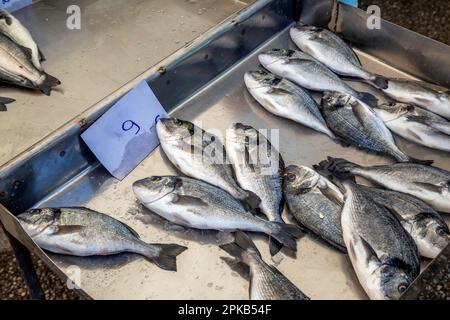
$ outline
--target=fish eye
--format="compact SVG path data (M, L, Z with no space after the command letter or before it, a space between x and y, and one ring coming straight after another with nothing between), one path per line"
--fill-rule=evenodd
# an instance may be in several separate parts
M41 209L33 209L28 212L33 215L37 215L41 213Z
M436 229L436 234L438 234L440 236L444 236L448 233L445 232L447 231L443 229L445 228L439 227L437 228Z
M287 176L287 180L290 182L294 182L296 179L296 175L291 173L292 174L288 174Z
M398 292L400 293L404 293L408 287L406 284L400 284L398 287Z
M153 177L152 178L151 176L150 181L155 182L161 181L163 179L161 177L155 176Z
M179 126L181 126L183 124L181 120L177 119L174 119L174 123Z

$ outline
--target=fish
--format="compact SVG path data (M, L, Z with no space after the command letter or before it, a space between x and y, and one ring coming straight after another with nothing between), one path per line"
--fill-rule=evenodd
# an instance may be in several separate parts
M329 180L312 169L304 166L290 166L285 169L284 191L288 208L291 213L301 226L311 231L333 247L343 252L346 252L346 247L343 239L341 223L341 211L344 198L340 189Z
M33 209L21 214L17 217L21 225L28 234L38 246L45 250L58 254L86 257L93 256L104 256L127 252L141 255L162 269L172 271L177 271L176 257L188 248L175 244L152 244L142 241L137 233L126 224L105 214L81 207L71 208L45 208Z
M310 55L336 73L340 75L354 77L370 81L380 88L387 88L387 79L383 77L364 70L357 56L351 47L344 42L341 38L334 33L326 29L313 26L300 26L295 26L290 29L290 35L294 43L304 52Z
M420 81L401 79L389 79L387 83L387 88L381 88L382 91L390 97L399 102L416 105L445 118L450 120L450 89Z
M344 179L340 176L345 192L345 200L341 216L341 222L344 238L351 262L361 285L371 300L398 300L420 273L420 263L418 249L413 239L402 226L396 217L383 206L379 205L374 201L350 179Z
M234 197L246 203L252 208L258 208L261 201L256 195L249 191L241 188L236 181L234 172L224 146L218 138L188 121L171 118L160 119L157 125L157 134L164 152L175 167L186 175L206 182L221 188L228 192Z
M430 205L439 212L445 212L450 213L450 172L436 167L412 163L399 163L387 165L366 166L362 166L344 159L334 158L330 157L317 166L332 173L348 173L362 177L374 183L387 189L400 192L411 195L420 199Z
M137 198L146 208L173 223L185 227L203 230L213 230L231 232L239 230L266 234L272 237L290 249L296 252L296 239L303 236L301 229L297 226L268 221L252 214L244 205L225 191L202 181L185 177L168 176L162 177L155 176L137 181L133 185L133 190Z
M360 186L361 190L365 191L376 203L385 207L395 214L404 228L413 238L418 248L420 255L427 258L434 259L445 249L450 242L450 232L448 226L438 212L437 212L429 205L415 197L403 193L371 187Z
M39 90L46 95L50 95L53 88L61 84L59 80L43 71L38 70L32 63L30 60L31 57L10 39L2 34L0 34L0 81L1 81L32 89Z
M15 100L10 98L2 97L0 97L0 112L4 112L7 111L7 105L12 103L16 101Z
M311 300L309 298L277 269L273 266L267 264L263 259L258 249L250 238L243 232L237 231L234 237L234 242L222 245L220 245L220 248L230 254L234 259L221 258L234 269L237 267L244 265L249 272L250 278L250 285L249 292L250 300L263 300L267 301L278 300Z
M450 152L450 122L444 118L424 109L410 104L398 103L388 103L380 105L374 109L376 113L385 123L390 130L396 134L412 142L434 149Z
M8 37L27 53L27 55L31 57L30 59L33 64L39 71L43 71L41 63L45 59L29 31L19 20L6 10L0 10L0 33Z
M259 206L259 210L271 221L279 223L284 223L281 216L284 206L281 176L284 170L284 162L279 152L264 135L254 128L240 123L236 123L227 131L226 142L226 151L233 165L237 180L239 184L243 189L251 191L261 199ZM271 239L270 244L271 255L275 255L281 247Z
M358 92L348 85L324 65L306 53L298 51L283 49L272 49L259 55L259 60L263 67L278 76L290 80L304 88L315 91L323 92L328 91L338 92L348 94L372 106L377 104L378 99L370 93L364 92Z
M258 103L260 103L266 110L275 115L284 118L294 121L300 124L325 134L335 141L336 137L327 126L317 104L308 92L290 81L286 79L279 79L274 75L264 71L260 70L256 71L247 72L244 77L245 83L248 90Z
M428 164L433 162L427 161L423 161L412 158L399 149L392 134L381 119L375 113L371 107L362 102L350 95L336 92L326 92L322 99L322 112L329 127L333 132L345 142L356 147L379 154L389 156L400 162L422 162Z

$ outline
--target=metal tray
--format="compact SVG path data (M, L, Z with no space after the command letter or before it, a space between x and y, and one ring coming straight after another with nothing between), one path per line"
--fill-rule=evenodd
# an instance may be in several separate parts
M275 47L294 47L289 38L288 31L295 15L301 13L302 22L318 25L328 24L353 40L363 64L367 69L387 76L420 77L445 85L449 85L450 67L450 48L387 22L383 22L383 28L361 39L358 30L364 34L365 16L361 11L330 1L303 1L301 12L297 1L282 0L278 1L263 0L256 3L200 37L189 46L178 52L130 83L0 169L0 195L1 199L0 219L10 233L39 256L63 278L71 277L77 269L81 271L80 294L87 298L100 299L248 299L248 283L231 270L219 257L227 255L216 246L228 238L222 233L185 229L171 224L145 209L137 203L131 189L133 181L152 175L175 174L175 170L158 148L123 181L114 180L96 160L79 138L80 133L111 106L115 101L142 79L146 79L162 103L173 116L193 121L207 130L224 133L234 122L242 122L263 129L279 129L281 152L287 164L314 165L329 155L344 157L365 164L386 163L386 159L351 148L341 148L326 137L290 121L278 118L263 110L250 96L243 85L243 75L246 71L258 68L257 56L259 52ZM106 213L132 226L146 241L173 242L188 246L189 250L178 257L178 273L164 271L138 256L123 254L112 257L79 258L50 254L39 249L23 231L14 216L31 207L37 206L85 206ZM280 253L273 262L292 281L313 299L368 299L357 280L348 258L309 236L299 240L297 258ZM450 170L448 154L428 149L399 139L400 147L413 156L435 160L437 166ZM406 50L401 45L386 47L383 37L389 37L397 34L401 40L415 37L414 47L410 42ZM266 261L270 262L266 238L260 236L254 237ZM420 57L420 66L426 61L427 68L408 68L407 59ZM355 89L373 90L366 85L354 82ZM405 59L397 65L392 62L405 53ZM427 55L419 54L422 47L428 47ZM434 74L433 66L442 71ZM372 42L374 37L381 41L377 44Z

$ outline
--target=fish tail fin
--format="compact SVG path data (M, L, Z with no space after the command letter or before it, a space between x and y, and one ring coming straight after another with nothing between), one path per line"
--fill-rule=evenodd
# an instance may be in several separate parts
M248 264L248 260L244 257L244 253L249 253L254 256L261 258L261 254L253 242L248 235L241 231L237 231L234 235L234 241L231 243L220 245L219 247L235 258L238 261L243 263Z
M283 247L283 244L278 241L271 236L269 236L269 248L271 256L275 256L278 252L280 252Z
M293 225L288 224L284 224L272 222L272 226L271 230L270 235L283 245L294 251L297 251L297 244L296 240L304 236L304 233L300 227Z
M0 97L0 112L8 111L7 110L7 106L5 105L12 103L16 101L16 100L9 98L4 97Z
M378 103L378 99L372 94L367 92L358 92L357 98L366 104L371 107L376 107Z
M312 166L317 172L321 173L326 176L334 176L339 179L344 180L354 180L353 170L357 169L362 167L345 159L340 158L336 158L328 157L328 159L321 162L317 165Z
M371 81L375 87L381 90L387 89L388 87L388 82L389 80L385 77L378 75L374 75L373 80L371 80Z
M175 244L159 244L157 245L152 245L151 244L152 248L149 253L146 257L153 262L162 269L170 271L177 271L176 257L183 252L189 248ZM154 251L155 246L160 248L159 254L155 256Z
M254 193L250 191L246 190L246 195L244 199L245 202L249 205L251 209L258 209L261 202L261 198Z
M60 80L46 73L44 73L45 75L45 79L43 83L39 86L39 88L41 91L43 93L48 96L50 96L51 92L52 89L57 86L61 84Z

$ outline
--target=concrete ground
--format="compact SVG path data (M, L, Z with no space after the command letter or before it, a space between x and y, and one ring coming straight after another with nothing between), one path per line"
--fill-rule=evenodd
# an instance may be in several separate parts
M77 88L82 99L65 110L59 105L50 104L49 118L37 117L42 114L42 110L33 115L32 106L20 105L10 107L12 118L5 122L5 114L0 119L2 126L0 130L3 140L0 150L0 164L5 162L18 153L82 111L90 103L94 103L115 88L136 76L147 67L154 64L202 32L225 18L238 9L246 5L246 1L220 0L174 0L170 2L176 5L169 11L160 12L164 6L164 0L151 0L152 8L149 12L150 16L173 25L179 22L180 12L185 11L189 13L189 19L185 19L185 24L182 28L189 31L183 33L167 30L152 42L151 35L145 40L147 45L153 48L150 54L144 60L137 63L132 71L127 70L125 79L120 68L108 74L108 86L100 86L100 90L95 94L83 96L82 87ZM380 5L383 18L450 45L450 2L446 0L417 0L413 1L405 0L392 1L388 0L361 0L361 6L365 9L368 5L375 4ZM28 295L13 256L9 250L2 232L0 230L0 299L27 299ZM63 283L39 260L34 259L47 299L77 299L76 295L67 289ZM425 295L427 299L444 298L441 293L438 297L429 292ZM17 127L26 127L20 135L15 131ZM80 85L84 84L84 79L74 79ZM450 294L449 290L445 290L447 298ZM48 4L56 1L42 1Z

